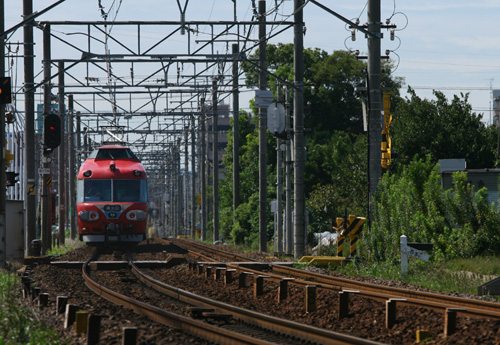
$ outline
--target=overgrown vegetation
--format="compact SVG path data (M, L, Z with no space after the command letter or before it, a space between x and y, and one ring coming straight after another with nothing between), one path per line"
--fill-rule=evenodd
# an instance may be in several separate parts
M37 320L29 310L20 306L18 302L20 287L19 278L12 274L0 271L0 345L7 344L40 344L57 345L62 344L57 333L49 329Z
M341 268L335 268L335 270L351 276L367 276L402 281L414 285L425 287L432 290L464 293L477 294L477 287L491 279L490 273L500 270L500 264L497 259L495 267L490 264L482 264L486 261L482 258L468 259L452 260L448 262L442 261L430 263L425 263L421 261L412 260L409 274L402 276L400 266L387 262L381 262L369 264L365 262L351 264ZM474 274L474 272L481 271L485 275ZM462 270L458 268L463 266L467 267L467 270Z
M453 188L449 190L442 189L437 165L428 157L424 159L416 158L397 172L392 174L386 174L381 181L375 200L374 222L371 231L366 233L363 240L366 244L367 253L370 259L377 262L395 260L399 258L399 237L405 234L410 242L425 242L434 244L433 256L435 260L443 259L468 258L480 255L500 255L500 210L488 201L486 187L475 191L473 187L467 180L467 172L454 172L453 177Z
M57 255L64 254L67 252L80 247L84 245L84 243L78 240L73 240L71 239L72 238L66 237L64 245L58 246L54 246L47 251L47 255Z

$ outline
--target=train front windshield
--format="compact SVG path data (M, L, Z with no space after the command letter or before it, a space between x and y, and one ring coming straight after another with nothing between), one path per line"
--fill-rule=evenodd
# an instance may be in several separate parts
M78 180L77 198L79 203L86 202L147 202L147 181L143 179L117 180L104 179L100 180L95 179L93 180L87 179L89 180Z

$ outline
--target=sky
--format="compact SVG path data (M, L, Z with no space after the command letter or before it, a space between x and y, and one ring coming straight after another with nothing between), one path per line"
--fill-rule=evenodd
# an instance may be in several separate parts
M386 30L382 44L382 51L390 50L390 57L395 63L394 76L404 77L405 85L400 94L406 95L406 87L411 86L421 98L433 98L432 89L440 90L450 99L454 94L469 93L469 100L475 112L483 113L486 124L491 122L492 90L500 88L500 47L495 29L500 8L500 1L485 1L444 0L438 1L423 0L417 1L382 0L382 20L390 19L390 23L397 25L395 41L391 41ZM116 20L161 20L170 21L179 20L180 16L177 0L145 0L141 1L119 0L67 0L49 12L39 17L39 20L72 20L93 21L102 20L98 4L101 3L105 11L110 11L109 18L116 16ZM304 9L304 19L307 30L304 39L305 47L320 48L330 53L336 50L358 50L366 56L367 43L363 34L357 34L356 41L351 41L350 34L343 22L311 3L307 3ZM233 0L189 0L186 9L186 20L233 20ZM358 0L318 0L325 6L351 20L358 18L363 25L367 20L366 1ZM280 4L278 11L271 14L267 20L293 20L293 1L267 0L268 11ZM22 0L7 0L5 6L5 27L10 28L21 20ZM251 0L237 0L237 20L251 20L252 12ZM35 35L37 59L35 63L35 71L41 71L41 34L36 30ZM40 11L57 0L33 0L34 11ZM293 32L290 30L269 42L293 42ZM18 80L22 81L22 59L13 69ZM125 39L131 33L123 32L117 27L113 33ZM22 29L12 36L11 41L22 41ZM252 97L250 93L242 96L241 107L246 108L245 102ZM146 39L159 33L152 31L144 33ZM175 38L172 44L182 44L179 38ZM58 54L57 47L53 51L53 58ZM178 0L184 6L185 0ZM201 32L209 28L200 28ZM222 52L225 47L221 45Z

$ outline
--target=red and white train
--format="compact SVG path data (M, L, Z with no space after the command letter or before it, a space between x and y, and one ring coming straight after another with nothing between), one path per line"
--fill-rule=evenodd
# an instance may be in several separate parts
M138 243L146 238L148 210L147 176L144 167L140 161L129 148L121 146L102 146L93 151L81 166L78 174L77 191L77 214L80 239L88 244L123 243Z

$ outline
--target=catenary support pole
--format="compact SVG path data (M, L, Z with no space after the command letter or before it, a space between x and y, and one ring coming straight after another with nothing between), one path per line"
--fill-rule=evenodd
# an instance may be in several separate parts
M368 74L369 110L368 114L369 148L369 205L370 212L369 221L372 217L372 199L375 192L382 173L381 162L381 123L382 119L381 110L381 103L382 99L381 90L381 44L380 40L381 36L381 13L380 0L368 0L368 31L374 35L368 35Z
M37 189L36 184L35 161L35 151L34 108L34 65L33 22L30 22L23 26L24 44L24 92L25 124L25 174L26 180L21 183L25 183L25 235L25 254L29 256L33 256L33 250L30 243L36 238L36 193ZM25 19L33 13L33 0L23 0L23 13Z
M219 240L219 192L218 188L219 180L219 169L218 140L218 103L217 84L217 80L213 78L212 85L212 111L213 115L212 122L212 129L213 137L212 135L213 167L213 235L213 240L214 242Z
M240 176L239 167L239 99L238 71L238 61L236 58L233 62L232 69L233 85L232 83L233 111L233 218L234 220L235 212L239 205L239 180ZM239 48L238 44L232 44L232 51L233 55L239 54Z
M191 237L195 234L190 232L191 229L189 225L190 221L189 212L189 194L190 196L189 189L189 154L188 145L189 143L188 138L189 132L189 128L186 124L184 127L184 169L183 183L184 189L184 228L183 230L187 233L183 233L183 235L187 235Z
M68 197L70 224L70 235L71 239L75 240L77 233L76 202L76 188L77 168L75 156L76 152L75 142L74 121L74 104L73 95L68 95L68 141L69 145L68 150L68 159L69 163L68 172L69 179L68 184Z
M290 256L293 254L294 242L292 219L292 207L293 209L292 200L292 168L293 164L292 159L292 149L291 140L292 136L291 119L291 107L290 92L287 86L286 88L285 95L286 123L287 132L286 149L285 176L286 194L285 218L286 248L286 254Z
M5 129L5 104L0 104L0 153L2 156L0 163L0 268L4 268L6 265L7 236L6 219L6 176L5 172L6 166L6 160L4 159L6 152L6 147L5 142L6 138ZM4 38L0 38L0 77L5 77L5 43ZM4 18L5 20L4 0L0 0L0 32L4 32Z
M260 107L259 110L259 252L267 252L267 112L265 107ZM258 4L259 10L259 63L260 67L259 78L259 90L263 91L267 89L267 71L266 40L266 0L259 0Z
M41 181L42 185L41 205L41 221L42 255L45 255L47 251L51 248L51 216L50 212L51 194L51 174L47 175L42 175ZM43 86L44 114L51 113L51 88L49 80L51 75L51 58L50 35L50 25L47 23L43 29L43 70L44 78L46 81ZM50 168L46 160L42 164L44 169Z
M303 44L303 31L304 27L303 20L303 0L294 0L294 86L295 84L293 101L294 107L294 119L293 123L294 133L294 212L294 258L301 258L305 253L305 204L304 181L305 141L304 136L303 90L304 86L303 79L304 75Z
M206 176L207 164L208 160L206 156L206 123L205 104L205 99L201 98L200 106L202 113L200 121L201 133L201 156L200 161L201 169L201 192L202 196L201 233L201 240L204 241L206 240L206 234L208 217L207 196L206 192L207 188L207 180Z
M277 172L276 198L277 202L276 211L277 216L276 219L276 229L277 229L275 238L276 246L275 245L276 254L281 255L283 252L283 206L282 202L283 188L283 171L282 167L283 157L283 153L281 149L282 144L282 140L278 137L276 141ZM278 82L277 91L277 98L278 102L282 102L283 98L282 89Z
M66 215L65 209L66 199L66 180L65 173L67 160L65 158L66 151L65 148L66 137L65 132L66 125L65 106L64 102L65 94L64 83L65 85L64 62L58 62L58 69L59 74L58 79L58 103L59 115L61 119L61 142L58 148L58 207L59 215L58 224L59 228L58 235L59 246L64 245L65 241Z
M190 126L191 142L191 212L191 236L194 238L196 234L196 216L197 206L196 199L197 201L196 194L196 162L195 139L195 120L194 115L191 114L190 117L191 122Z

